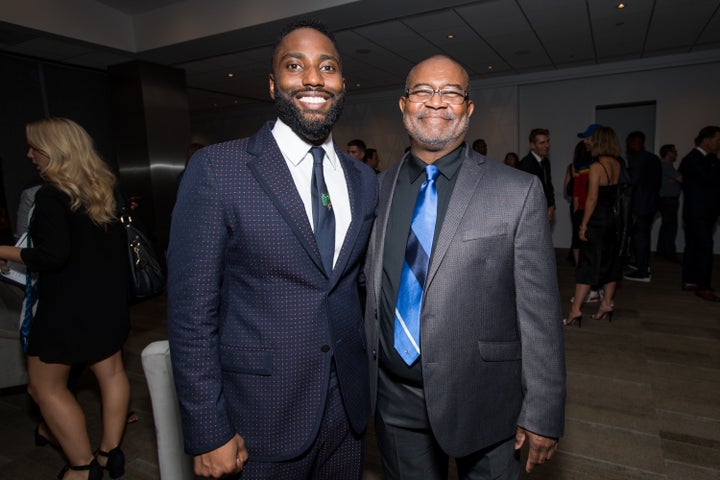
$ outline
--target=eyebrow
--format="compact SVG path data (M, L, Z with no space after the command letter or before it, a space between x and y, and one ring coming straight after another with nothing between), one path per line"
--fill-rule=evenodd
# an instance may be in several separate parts
M283 60L289 58L299 59L303 59L308 58L308 55L298 52L290 52L283 54L280 60ZM327 60L331 60L336 62L339 64L341 63L338 57L328 54L321 54L320 59L324 61Z
M465 91L466 90L462 85L458 84L446 84L440 88L441 90L450 87L457 88L457 89ZM412 86L408 88L413 89L414 89L422 87L426 87L432 89L434 89L434 87L428 83L417 83Z

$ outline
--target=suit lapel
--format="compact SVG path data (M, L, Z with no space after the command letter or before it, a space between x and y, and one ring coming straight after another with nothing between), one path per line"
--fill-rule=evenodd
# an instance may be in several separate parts
M362 174L355 164L356 160L348 157L336 147L335 151L342 167L350 203L350 223L337 259L330 278L333 285L340 277L340 273L344 271L358 236L362 222L363 210L361 206L363 200L362 179Z
M402 160L389 168L381 175L378 208L376 220L371 239L371 247L374 253L373 257L373 263L365 271L371 271L373 275L372 282L374 289L375 298L380 298L380 293L382 278L382 265L384 253L384 246L390 210L391 207L399 173L407 155L405 155Z
M248 152L251 158L247 163L248 168L276 207L291 229L295 236L321 271L324 271L321 258L303 202L298 193L290 172L270 130L272 122L268 122L259 132L250 139L248 146Z
M441 228L437 234L438 238L434 248L426 282L426 288L430 285L454 237L468 206L478 187L479 182L484 174L484 159L471 153L470 149L466 148L466 155L460 168L456 175L458 175Z

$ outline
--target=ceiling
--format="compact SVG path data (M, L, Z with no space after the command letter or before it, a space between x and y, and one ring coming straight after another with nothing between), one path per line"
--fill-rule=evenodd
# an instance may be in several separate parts
M63 19L62 13L53 13L43 22L37 21L37 2L4 0L15 5L0 13L0 51L95 69L135 59L144 60L179 68L186 72L191 109L198 110L268 101L268 77L272 44L281 26L291 17L304 12L326 23L335 33L349 92L400 89L411 66L428 56L440 52L454 57L469 70L472 80L628 60L717 49L720 59L720 0L627 0L623 9L617 8L618 0L481 0L475 1L381 0L264 0L260 3L243 0L45 0L38 3L84 6L81 27ZM112 40L110 35L127 32L126 39ZM116 46L127 39L129 48Z

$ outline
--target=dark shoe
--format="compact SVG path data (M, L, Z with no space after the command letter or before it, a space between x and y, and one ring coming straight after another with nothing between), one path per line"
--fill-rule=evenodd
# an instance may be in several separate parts
M94 458L91 463L87 465L78 466L74 466L66 465L58 474L57 478L61 480L63 479L65 475L69 470L78 471L88 470L88 480L101 480L103 476L103 469Z
M47 426L41 420L36 426L34 433L34 442L36 446L41 447L48 445L50 445L55 448L59 448L59 445L54 441L44 435L40 433L40 426L45 425L44 429L47 429Z
M614 310L613 309L607 310L603 310L601 309L594 315L592 317L593 320L602 320L606 318L607 317L609 322L612 322L612 318L614 314Z
M635 272L624 275L624 278L628 280L646 283L649 283L651 280L651 276L648 274L644 274L646 275L641 274L637 271L635 271Z
M697 290L697 284L691 283L683 282L681 288L684 291L693 291Z
M563 319L563 325L568 326L570 326L577 322L579 328L581 328L582 316L583 315L579 315L570 319L567 318Z
M125 457L123 452L119 446L107 452L98 449L95 453L96 458L99 456L107 458L107 462L103 468L107 470L111 478L115 479L124 475L124 471Z
M711 289L707 289L705 290L697 290L695 291L695 295L705 300L715 302L720 302L720 297L716 295L714 291Z

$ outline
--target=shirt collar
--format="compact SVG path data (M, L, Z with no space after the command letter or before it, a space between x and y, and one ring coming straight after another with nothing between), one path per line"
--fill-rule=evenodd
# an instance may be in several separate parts
M700 147L698 146L694 147L704 155L702 156L707 156L708 153Z
M312 159L308 154L313 145L300 138L288 125L278 118L275 123L272 129L272 133L278 145L281 152L290 163L295 166L299 165L306 157ZM330 166L336 170L338 161L335 151L332 139L332 134L330 134L323 144L319 145L324 150Z
M434 162L433 165L437 167L441 175L449 180L454 176L462 162L465 145L464 143L457 148ZM410 152L408 155L408 170L410 183L414 183L422 174L427 164L416 157Z
M531 149L530 152L539 163L541 163L543 159L544 158L540 156L533 151Z

